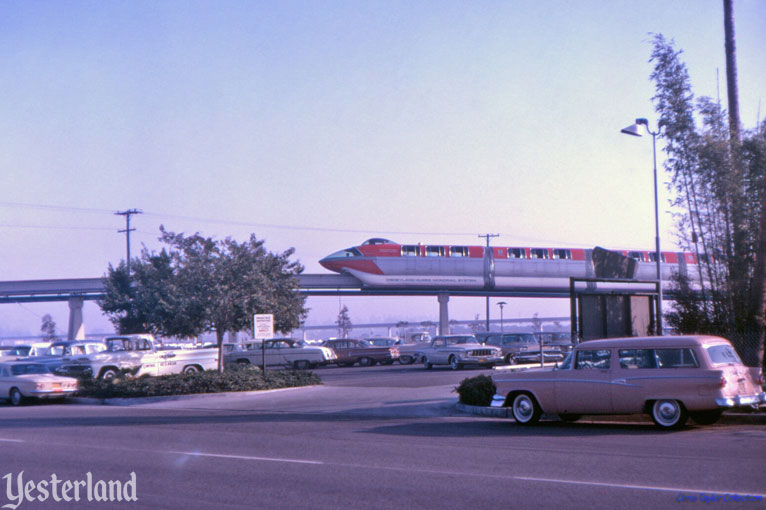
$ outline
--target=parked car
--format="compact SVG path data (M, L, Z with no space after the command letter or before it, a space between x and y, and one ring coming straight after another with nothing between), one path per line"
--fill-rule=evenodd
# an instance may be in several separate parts
M147 375L162 375L178 373L190 374L206 370L216 369L218 364L218 348L186 349L164 349L162 343L149 334L137 334L105 338L106 350L89 354L72 356L66 359L60 369L62 373L75 377L84 374L103 379L112 379L124 370L136 376Z
M537 333L536 336L543 339L543 346L550 346L558 349L565 354L572 350L574 345L571 333L553 332L545 332L541 333Z
M233 363L252 364L258 366L263 365L263 353L265 352L266 366L285 366L297 369L307 369L336 361L336 355L330 348L318 346L307 346L296 340L286 338L284 339L274 339L266 340L263 346L254 343L248 344L249 348L242 350L234 350L225 354L224 363Z
M427 341L412 342L408 343L401 341L396 344L399 352L399 356L398 360L401 365L408 365L420 361L420 354L422 351L430 346L431 340L429 336Z
M389 347L397 345L397 339L388 337L372 337L363 339L371 345L377 347Z
M525 425L536 423L543 414L556 414L565 420L575 420L582 415L647 413L660 428L681 427L690 417L699 424L710 424L716 422L724 409L759 405L766 402L766 396L761 387L763 380L760 368L749 368L743 365L730 343L726 339L709 336L679 336L612 339L589 341L578 344L562 363L556 367L535 369L492 376L498 391L492 404L510 407L516 422Z
M502 351L505 362L511 365L519 363L540 363L540 347L539 340L532 333L491 333L484 337L483 344L499 347ZM549 346L543 345L543 358L544 362L557 362L564 360L564 355L561 350L553 346Z
M17 406L21 404L28 398L64 398L74 393L77 389L77 380L69 377L64 377L52 374L44 364L27 361L9 361L0 363L0 397L9 400L12 405Z
M373 366L378 363L385 364L392 364L399 356L399 351L396 346L386 347L376 347L363 340L355 339L330 339L323 342L323 345L332 349L337 356L337 361L338 365L347 366L353 366L356 362L361 366Z
M425 368L430 369L435 365L449 365L454 371L468 365L481 366L490 368L503 362L502 352L500 348L492 346L480 345L473 335L449 335L447 336L437 336L426 346L417 353L418 358L422 359Z

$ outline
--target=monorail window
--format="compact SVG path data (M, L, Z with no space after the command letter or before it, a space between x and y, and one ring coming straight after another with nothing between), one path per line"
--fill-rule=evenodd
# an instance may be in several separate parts
M450 257L468 257L469 253L468 247L462 246L452 246L454 247L450 247Z
M656 262L657 258L656 257L656 252L649 252L648 254L650 262ZM661 253L661 262L664 263L666 262L666 258L664 253Z
M522 259L526 258L526 253L525 249L521 248L509 248L508 251L508 258Z
M404 256L419 256L420 252L420 246L416 245L406 245L401 247L401 255Z
M645 254L643 252L637 251L630 251L629 253L628 251L628 256L633 259L640 262L646 262Z
M548 259L549 257L549 253L547 249L530 249L530 258L537 259Z
M363 245L371 245L390 244L397 244L387 239L381 238L371 238L364 242Z
M571 250L565 249L554 249L553 252L553 258L556 259L561 259L568 260L572 259L572 257Z
M443 257L445 254L445 248L441 246L427 246L425 249L425 255L428 257L439 257L439 256Z

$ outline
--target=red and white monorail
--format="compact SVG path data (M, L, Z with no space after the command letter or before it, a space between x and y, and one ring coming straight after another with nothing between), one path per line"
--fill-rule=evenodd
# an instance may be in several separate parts
M360 245L334 253L320 260L320 264L328 270L352 275L369 287L428 288L436 287L482 289L539 289L568 288L570 277L593 278L592 249L447 245L399 244L386 239L372 238ZM673 273L685 272L693 282L698 279L696 254L679 252L661 252L661 267L664 286L667 286ZM656 280L656 254L652 251L615 250L638 261L637 280Z

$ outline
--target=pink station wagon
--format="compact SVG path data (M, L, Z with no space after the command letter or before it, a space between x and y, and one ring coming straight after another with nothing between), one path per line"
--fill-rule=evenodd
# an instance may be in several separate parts
M509 407L516 422L523 425L535 424L544 413L558 415L563 421L574 421L583 415L648 413L658 426L664 428L680 428L690 416L698 424L711 424L718 420L723 410L758 405L766 402L766 394L762 391L763 378L760 368L745 367L731 344L723 338L708 336L673 336L595 340L581 343L557 367L526 370L492 376L498 391L491 405Z

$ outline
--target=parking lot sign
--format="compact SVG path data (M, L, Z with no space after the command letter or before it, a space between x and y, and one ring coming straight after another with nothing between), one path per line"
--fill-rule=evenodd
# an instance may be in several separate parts
M274 318L273 314L254 314L254 335L256 339L268 339L274 337Z

